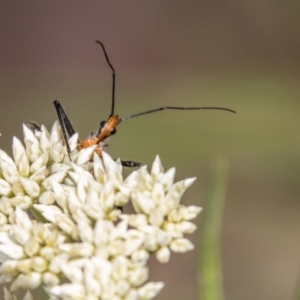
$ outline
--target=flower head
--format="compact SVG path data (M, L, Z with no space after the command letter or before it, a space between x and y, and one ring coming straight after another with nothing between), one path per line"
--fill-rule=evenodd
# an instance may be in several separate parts
M184 192L194 181L194 178L174 183L175 169L173 168L165 172L158 156L154 162L150 173L145 166L133 172L124 180L122 173L122 166L119 160L115 161L104 151L101 157L94 153L94 146L78 151L76 148L78 137L77 133L68 141L72 151L70 160L64 145L59 124L55 123L50 133L42 126L32 130L24 124L24 146L17 138L13 138L13 158L9 157L4 151L0 150L0 259L2 263L0 270L0 282L10 282L12 291L22 288L31 289L41 286L46 290L51 299L151 299L159 293L164 284L147 282L149 270L147 264L149 256L153 253L160 262L168 262L171 252L185 252L192 249L193 245L184 235L195 231L196 227L191 221L200 212L200 208L195 206L186 207L179 202ZM121 208L131 202L135 212L131 214L124 213Z

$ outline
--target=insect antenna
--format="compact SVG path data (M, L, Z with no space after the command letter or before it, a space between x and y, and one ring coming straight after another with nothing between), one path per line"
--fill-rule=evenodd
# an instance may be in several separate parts
M114 115L115 99L115 72L114 68L110 62L110 61L107 54L106 50L103 43L101 41L97 40L96 43L100 44L102 48L107 62L112 71L113 75L112 82L112 104L110 117Z
M146 111L134 114L133 114L119 118L119 123L124 120L129 119L143 115L152 113L169 109L176 110L204 110L202 109L211 110L222 110L234 113L236 113L237 112L231 109L220 107L177 107L169 106L165 106L163 107L162 107Z

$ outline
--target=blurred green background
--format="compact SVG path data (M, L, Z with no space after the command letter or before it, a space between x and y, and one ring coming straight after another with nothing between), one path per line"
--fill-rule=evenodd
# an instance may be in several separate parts
M0 122L1 148L10 152L12 135L22 138L21 124L32 120L50 127L56 118L52 101L59 98L82 138L97 128L100 121L107 118L110 112L111 88L111 72L105 61L100 47L93 42L97 39L103 40L117 73L116 112L122 116L166 105L179 106L222 106L238 110L237 115L219 111L167 111L126 121L118 127L118 134L110 139L109 153L116 158L140 161L150 165L158 153L166 169L176 165L178 180L195 176L199 178L186 193L183 204L196 204L204 206L209 178L209 166L219 155L227 157L229 164L228 185L221 239L225 299L229 300L278 299L294 299L299 274L300 184L300 84L300 2L268 0L242 1L170 1L130 1L78 0L28 1L0 0L0 90L1 112ZM149 278L154 281L163 281L167 284L157 299L197 299L197 250L183 255L174 254L167 265L160 265L153 260ZM202 216L197 219L200 230L191 236L198 250Z

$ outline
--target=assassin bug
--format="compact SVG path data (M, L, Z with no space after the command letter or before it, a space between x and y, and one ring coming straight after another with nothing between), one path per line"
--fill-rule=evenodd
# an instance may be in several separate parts
M105 143L106 138L116 133L116 126L122 121L143 115L165 110L201 110L205 109L216 110L222 110L234 113L236 113L235 111L227 108L219 107L181 107L165 106L142 112L129 115L128 116L120 117L114 114L115 102L115 72L114 68L111 64L104 46L101 41L95 41L101 46L105 56L107 63L112 71L112 100L111 113L106 121L101 121L100 126L97 133L88 138L78 141L77 149L79 150L90 146L97 145L95 152L101 157L103 148L106 144ZM62 131L68 154L70 159L70 154L71 150L69 145L68 140L75 132L63 108L58 100L54 100L54 104L58 117ZM132 167L136 167L142 164L137 162L131 161L121 161L123 166Z

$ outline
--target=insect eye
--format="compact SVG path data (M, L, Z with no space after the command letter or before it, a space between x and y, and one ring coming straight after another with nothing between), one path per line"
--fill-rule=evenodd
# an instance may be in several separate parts
M114 135L116 133L116 129L115 128L111 130L110 135Z
M101 121L100 124L100 128L102 128L106 125L106 121Z

